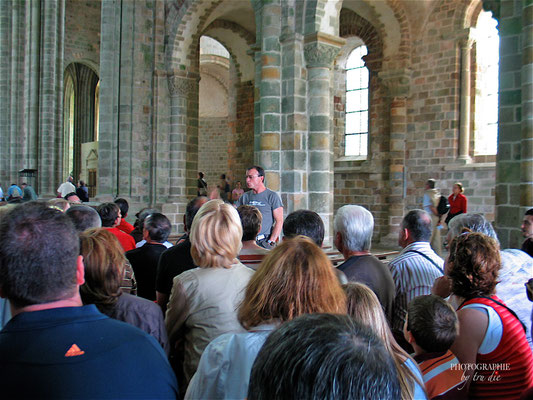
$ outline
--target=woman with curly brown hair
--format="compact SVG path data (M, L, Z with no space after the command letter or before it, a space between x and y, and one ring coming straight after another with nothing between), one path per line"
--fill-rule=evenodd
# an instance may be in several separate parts
M80 234L80 251L83 258L85 269L85 282L80 288L81 297L84 304L95 304L99 311L112 318L126 322L139 328L153 336L168 353L168 340L161 309L157 304L148 300L122 292L121 288L126 260L122 247L116 237L106 229L100 228L94 228L87 230Z
M519 398L522 392L533 385L533 356L525 335L525 328L514 312L505 305L495 294L495 290L501 265L499 246L495 240L481 233L463 232L452 241L446 271L452 282L452 303L458 304L457 313L459 320L459 334L451 349L462 365L469 392L469 398L498 399Z
M220 336L209 344L202 355L197 371L192 380L187 391L186 398L201 398L218 399L223 398L242 399L246 398L250 373L256 356L267 337L277 326L301 315L311 313L346 313L346 299L329 260L325 254L311 239L301 236L285 240L267 255L247 286L244 299L239 308L238 317L243 327L247 329L248 333L231 333Z

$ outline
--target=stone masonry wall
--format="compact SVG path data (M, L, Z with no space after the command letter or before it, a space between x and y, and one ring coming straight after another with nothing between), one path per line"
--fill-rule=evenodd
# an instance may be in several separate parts
M199 154L198 159L199 170L205 173L204 178L210 186L218 184L219 178L222 173L228 174L228 144L231 139L231 130L228 125L228 118L224 117L201 117L199 120Z
M101 4L101 0L87 0L83 1L77 0L70 0L66 1L65 18L65 67L74 62L88 62L92 68L99 67L100 59L100 46Z

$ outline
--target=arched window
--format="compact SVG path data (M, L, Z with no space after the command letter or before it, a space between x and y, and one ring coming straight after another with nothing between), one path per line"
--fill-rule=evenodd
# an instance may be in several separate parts
M66 78L64 100L64 129L63 144L64 148L63 167L64 171L69 174L73 173L74 165L74 122L75 100L74 82L70 73L66 73Z
M362 57L368 54L366 46L362 45L353 50L349 56L346 65L346 108L345 131L345 156L357 156L366 157L368 153L369 101L369 74Z
M482 11L479 15L475 33L476 39L476 85L475 108L474 149L474 155L494 155L497 151L498 119L499 59L499 39L497 27L497 21L493 18L491 12Z

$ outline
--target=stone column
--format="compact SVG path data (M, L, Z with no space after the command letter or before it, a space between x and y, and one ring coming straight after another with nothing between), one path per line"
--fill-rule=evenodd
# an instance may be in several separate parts
M41 50L41 64L39 110L31 110L39 114L39 121L38 132L33 133L39 137L39 150L34 153L36 158L38 155L39 184L40 196L54 196L59 183L63 182L65 178L62 173L62 155L58 143L63 131L62 127L63 119L63 89L65 1L61 0L43 0L41 4L41 27L42 31Z
M408 69L381 71L378 76L384 86L388 89L388 93L390 105L390 129L389 152L389 194L387 199L387 203L389 208L389 215L388 220L389 232L387 236L383 238L381 242L393 245L397 245L397 235L401 221L405 212L406 181L405 160L405 144L407 129L406 117L407 113L406 101L410 94L411 75L412 71Z
M308 175L307 186L309 202L309 208L320 215L326 228L325 237L327 241L331 241L334 208L333 193L334 184L333 177L333 136L331 126L333 115L333 99L331 95L331 83L333 62L345 40L337 37L318 32L305 37L304 49L308 75L308 90L307 94L308 106L307 111L309 122L307 147L308 157Z
M280 111L281 99L281 48L280 44L281 28L281 9L280 0L265 2L260 10L260 40L261 50L259 54L256 53L256 71L258 75L256 87L259 87L258 101L259 115L259 123L255 125L256 154L256 161L258 165L264 168L266 184L271 190L280 191L281 119Z
M533 17L533 2L523 2L523 33L522 38L523 42L521 75L522 79L522 112L521 133L522 131L521 146L520 185L520 204L522 211L522 215L528 208L533 207Z
M471 101L471 50L474 42L473 39L468 38L460 40L461 58L461 94L460 105L461 103L459 142L459 150L458 159L466 162L470 162L471 158L469 154L470 146L470 133L471 123L470 119Z
M170 114L170 130L168 144L169 170L169 186L167 203L163 205L163 213L168 216L172 223L174 232L183 232L182 222L180 218L185 212L187 200L188 189L192 189L189 174L197 173L198 159L198 133L196 124L195 137L193 132L188 131L190 107L190 98L194 93L198 93L198 77L193 77L174 71L169 73L168 77L169 93L171 97Z
M306 145L308 133L308 127L306 103L306 95L307 95L304 57L303 50L303 35L293 33L283 35L280 39L283 53L282 64L283 71L282 78L282 90L283 96L281 102L282 123L281 142L281 189L286 215L298 209L308 209L307 182L307 168L308 158Z

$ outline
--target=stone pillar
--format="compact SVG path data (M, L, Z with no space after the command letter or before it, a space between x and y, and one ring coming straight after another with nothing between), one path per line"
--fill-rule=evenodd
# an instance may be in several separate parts
M46 0L41 2L41 27L42 31L41 48L41 74L39 106L39 110L31 110L39 114L39 122L38 131L33 134L39 136L39 150L34 153L36 158L38 154L39 185L40 195L54 197L59 183L64 181L62 174L62 155L57 144L63 131L62 127L63 119L63 83L64 61L64 38L65 0Z
M383 84L388 90L390 106L390 129L389 152L389 194L387 200L389 211L388 223L389 231L388 235L381 240L382 244L396 245L399 227L405 212L406 181L405 160L405 144L407 129L406 117L407 113L407 99L410 94L411 77L412 71L408 69L381 71L378 76Z
M259 87L259 93L256 93L256 100L258 100L259 118L255 125L256 161L265 171L265 180L268 188L280 192L280 179L281 121L280 109L281 101L281 48L280 44L281 28L281 6L279 0L263 4L259 12L261 34L260 39L261 51L256 54L256 88Z
M521 141L520 192L520 206L523 214L527 209L533 207L533 2L522 2L523 6L523 30L522 41L523 39L521 78L522 78L522 114L521 130L522 134Z
M521 2L523 7L516 6L520 3L507 1L490 4L499 23L500 45L498 138L498 151L496 157L496 225L496 230L502 248L519 248L523 240L520 227L524 211L532 205L531 191L533 186L531 176L532 143L533 131L531 123L531 73L532 69L531 50L531 5L527 6L527 2Z
M282 123L281 144L281 190L286 215L298 209L308 209L307 182L307 166L308 158L306 145L308 137L308 127L306 103L306 85L303 50L303 35L294 33L285 34L280 38L283 56L282 61L283 74L282 79L282 90L283 96L281 102Z
M459 150L458 159L467 162L471 161L471 158L469 154L470 146L470 133L471 123L470 119L471 99L471 71L470 67L471 63L471 49L474 41L469 38L460 41L461 57L461 115L459 138Z
M198 94L198 78L190 73L186 76L175 71L168 74L169 93L171 97L170 114L170 129L168 145L169 167L169 187L167 203L163 205L163 213L168 216L172 223L174 233L183 231L182 221L180 217L184 214L187 201L187 195L194 189L193 197L196 190L195 186L196 178L192 184L192 175L196 177L198 165L198 124L190 130L189 115L191 113L190 100L194 93ZM196 107L196 117L198 111Z
M307 146L308 156L308 178L307 187L309 199L309 208L320 215L326 228L325 237L327 241L331 241L331 237L333 230L333 212L334 208L333 193L334 184L333 177L333 136L331 126L333 115L333 100L331 94L331 83L333 62L345 40L337 37L318 32L305 37L304 46L308 77L308 89L307 96L309 125Z

